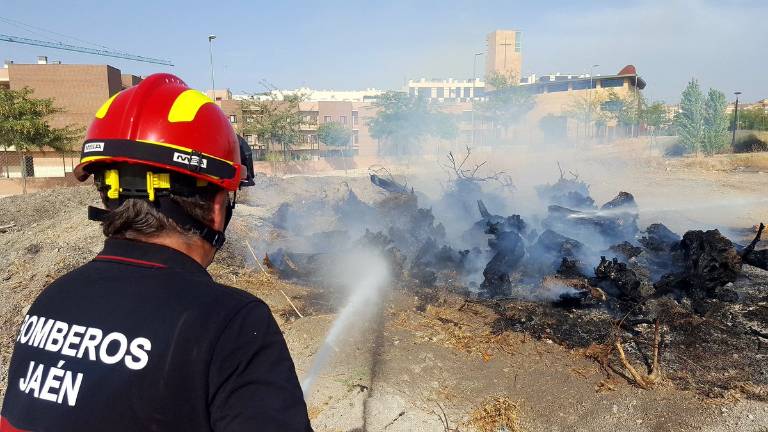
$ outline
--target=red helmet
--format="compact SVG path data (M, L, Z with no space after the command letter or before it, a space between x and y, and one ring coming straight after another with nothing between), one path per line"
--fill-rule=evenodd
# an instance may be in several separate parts
M191 89L179 78L171 74L160 73L151 75L138 84L111 97L97 112L87 132L83 146L80 163L75 169L75 176L82 182L105 164L116 163L139 164L185 174L213 184L230 191L236 191L246 173L241 164L240 145L228 118L212 100L198 91Z

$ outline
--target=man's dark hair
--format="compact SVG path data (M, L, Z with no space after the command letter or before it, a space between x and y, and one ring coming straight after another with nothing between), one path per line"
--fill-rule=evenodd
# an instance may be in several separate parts
M153 237L171 231L187 236L196 236L196 232L182 228L172 220L161 213L147 200L135 198L128 198L120 206L110 212L103 221L103 232L105 236L110 237L134 238ZM200 194L192 197L173 196L172 200L179 204L187 214L209 226L213 225L213 204L216 194L216 190L208 190ZM105 196L102 192L102 201L105 201Z

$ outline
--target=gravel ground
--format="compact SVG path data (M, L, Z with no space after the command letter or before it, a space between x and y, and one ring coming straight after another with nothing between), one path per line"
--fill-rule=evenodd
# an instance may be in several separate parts
M708 399L666 383L652 390L640 390L619 379L611 380L609 389L600 384L604 378L597 365L580 354L544 340L532 340L523 334L509 332L503 341L489 341L479 349L469 348L454 341L462 332L484 334L489 317L487 309L460 309L453 322L438 319L435 310L418 311L412 294L395 288L380 308L378 319L360 326L345 337L308 398L311 419L317 431L422 431L473 430L468 424L470 413L494 395L504 395L518 404L521 424L529 431L763 431L768 422L768 404L752 400ZM6 388L6 370L13 341L23 313L40 290L57 277L92 258L101 249L102 237L97 223L87 221L85 207L97 200L92 187L85 186L0 198L0 226L15 224L0 235L0 393ZM313 288L288 284L262 272L245 244L247 240L259 259L270 234L269 217L285 201L300 203L319 197L334 199L352 188L362 200L372 202L383 195L364 178L294 177L287 179L259 177L257 187L240 198L246 205L237 207L227 245L210 269L217 279L264 297L283 328L300 376L307 371L334 318L332 305ZM641 208L652 203L659 214L670 211L661 207L670 200L661 198L675 190L680 214L679 225L702 223L747 227L766 216L763 173L734 170L702 170L684 162L651 161L606 165L600 178L587 178L599 202L622 190L633 191ZM730 207L715 212L689 208L698 201L735 192L742 198ZM590 172L594 164L574 162L581 173ZM284 296L289 296L305 318L299 318ZM444 306L447 311L459 300L446 297ZM626 172L648 175L641 182ZM611 180L610 174L624 170L626 174Z

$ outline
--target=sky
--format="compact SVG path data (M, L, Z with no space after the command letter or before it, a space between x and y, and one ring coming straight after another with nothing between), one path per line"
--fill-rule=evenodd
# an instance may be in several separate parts
M750 0L546 1L364 1L216 1L134 0L130 2L103 1L76 1L0 0L0 33L90 46L97 44L138 55L169 59L176 65L170 67L30 46L0 42L0 56L21 63L33 63L39 54L64 63L106 63L132 74L143 75L161 71L175 73L196 89L210 89L209 34L216 34L213 47L216 88L228 87L235 93L264 91L266 85L288 90L299 87L346 90L371 88L401 90L406 79L427 78L471 78L474 53L485 51L485 35L496 28L522 30L523 74L588 73L591 65L598 64L595 74L614 74L627 64L633 64L648 84L645 93L649 99L677 103L687 82L694 76L705 91L715 87L732 98L733 91L742 91L742 101L754 101L768 97L768 0ZM6 20L12 20L39 28L35 30ZM478 77L483 69L478 61Z

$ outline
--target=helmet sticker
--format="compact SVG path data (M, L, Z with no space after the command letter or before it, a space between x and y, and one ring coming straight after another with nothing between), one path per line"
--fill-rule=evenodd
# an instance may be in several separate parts
M202 168L207 168L207 159L197 156L193 155L189 155L176 152L174 152L173 157L173 161L176 162L182 163L187 165L191 165L198 166Z
M102 152L104 149L104 143L102 142L89 142L84 145L83 151L84 153L91 152Z

